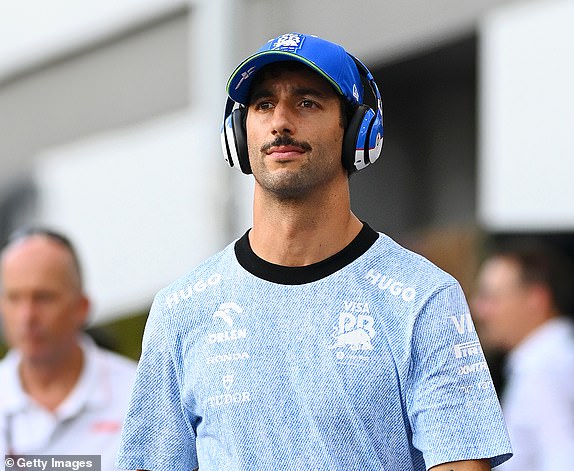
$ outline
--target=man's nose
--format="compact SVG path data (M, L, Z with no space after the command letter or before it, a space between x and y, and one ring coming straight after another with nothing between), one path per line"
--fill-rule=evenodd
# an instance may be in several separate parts
M295 130L295 126L294 113L290 106L284 103L278 102L273 110L273 114L271 122L271 131L273 135L294 134Z

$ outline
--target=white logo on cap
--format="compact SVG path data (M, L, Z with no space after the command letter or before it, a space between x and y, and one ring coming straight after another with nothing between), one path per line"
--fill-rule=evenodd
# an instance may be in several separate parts
M238 83L235 88L235 90L238 90L244 81L245 80L247 80L250 76L256 69L256 67L252 67L248 69L248 70L241 73L241 79Z
M358 89L356 84L353 84L353 96L356 100L358 103L360 99Z
M279 49L294 52L301 47L304 38L301 35L293 33L287 33L277 38L275 42L272 45L270 49L275 50Z

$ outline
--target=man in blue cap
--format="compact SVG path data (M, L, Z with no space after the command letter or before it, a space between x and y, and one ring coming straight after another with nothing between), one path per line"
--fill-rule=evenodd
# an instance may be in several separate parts
M358 219L350 209L349 176L379 158L383 135L381 95L369 70L340 46L314 36L292 33L273 39L237 67L228 81L228 97L221 137L226 162L255 179L253 225L244 236L158 293L150 312L131 407L124 426L123 443L118 462L121 468L153 470L198 469L202 471L228 470L415 471L423 470L482 471L502 463L512 455L497 398L460 284L425 259L409 251ZM374 96L375 109L364 104L363 81Z

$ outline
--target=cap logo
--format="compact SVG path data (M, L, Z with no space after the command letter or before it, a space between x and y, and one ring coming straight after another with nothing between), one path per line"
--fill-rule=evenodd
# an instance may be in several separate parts
M296 52L302 45L304 38L302 35L294 33L289 33L278 37L272 45L271 44L270 50L282 50L292 52Z
M352 92L353 96L358 103L360 99L360 98L357 86L354 82L353 86L353 90Z
M247 70L248 71L243 71L241 74L241 79L238 83L235 88L235 90L238 90L242 84L244 80L248 79L250 76L256 69L256 67L252 67Z

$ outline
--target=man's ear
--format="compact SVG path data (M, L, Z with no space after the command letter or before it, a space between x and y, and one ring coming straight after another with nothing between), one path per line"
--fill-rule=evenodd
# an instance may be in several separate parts
M531 308L531 312L534 312L545 318L552 317L548 314L553 312L555 308L553 304L551 292L545 285L533 283L528 289L528 303Z
M85 294L81 294L78 300L77 312L77 316L78 322L80 328L84 327L87 324L91 308L91 302L89 298Z

